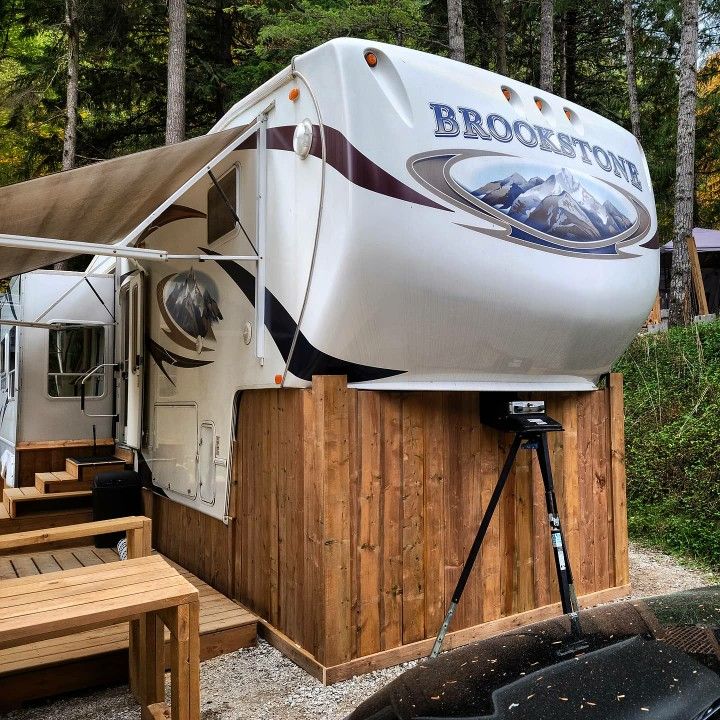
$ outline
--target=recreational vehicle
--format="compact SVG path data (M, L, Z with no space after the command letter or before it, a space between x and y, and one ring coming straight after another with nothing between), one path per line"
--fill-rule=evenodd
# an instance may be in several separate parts
M0 297L0 472L7 486L15 486L15 452L18 444L62 440L67 441L110 437L113 400L112 359L114 336L114 275L98 274L88 277L81 273L50 271L34 271L12 279ZM96 370L86 382L85 413L80 408L81 384L84 376L92 370Z
M243 389L309 386L314 374L344 374L352 386L403 390L591 390L632 338L653 304L658 278L657 226L650 177L643 152L633 135L583 107L508 78L412 50L360 40L342 38L295 58L292 65L234 106L205 137L2 189L2 274L6 277L83 250L125 258L116 265L117 440L142 454L156 484L172 498L218 518L225 517L234 408ZM59 193L74 199L63 205L56 202ZM111 384L102 370L105 395Z
M16 276L84 252L97 256L72 293L113 272L115 334L104 355L83 363L73 412L83 414L87 433L98 392L116 388L105 430L146 480L157 548L260 615L293 657L328 683L359 671L353 661L372 654L375 667L397 661L393 649L410 644L417 654L442 623L442 610L468 550L466 529L478 527L508 446L501 433L481 424L478 409L493 392L532 393L545 399L565 433L549 440L550 453L564 475L558 499L567 519L570 555L581 556L577 595L609 599L628 593L621 378L600 382L646 318L657 292L659 261L656 214L647 163L635 136L592 111L509 78L425 53L359 39L337 39L295 58L290 66L234 106L205 136L0 189L0 277ZM549 522L530 461L523 453L512 490L480 561L488 572L470 578L456 626L471 628L552 604L558 597L548 581L549 534L531 534ZM33 316L28 309L23 318L47 336L63 314ZM2 319L6 336L19 321Z

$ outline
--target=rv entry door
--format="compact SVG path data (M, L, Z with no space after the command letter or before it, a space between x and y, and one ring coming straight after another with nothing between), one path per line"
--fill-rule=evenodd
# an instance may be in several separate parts
M144 274L137 272L124 282L119 291L121 350L120 354L121 368L119 391L119 412L118 439L120 443L135 449L140 449L142 436L142 410L144 363Z

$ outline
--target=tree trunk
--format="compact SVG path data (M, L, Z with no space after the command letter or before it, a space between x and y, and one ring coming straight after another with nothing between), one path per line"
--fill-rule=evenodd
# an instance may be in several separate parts
M464 32L462 8L462 0L447 0L448 16L448 30L449 36L450 58L461 62L465 62Z
M560 19L560 79L559 96L566 98L567 96L567 30L566 21L567 13L563 13Z
M635 56L633 30L632 0L623 0L624 8L624 24L626 51L627 77L630 115L632 131L639 142L641 140L640 127L640 116L637 89Z
M565 68L564 72L565 82L565 92L564 97L571 101L575 101L576 93L577 61L577 11L574 9L569 9L566 14L564 23L565 27Z
M67 36L67 59L66 110L66 121L63 146L62 169L67 170L75 167L76 151L77 117L79 61L79 36L77 4L79 0L66 0L65 7L65 21Z
M554 12L554 0L541 0L540 19L540 80L539 84L541 89L549 92L553 92L553 34Z
M496 20L496 72L502 75L508 75L507 60L507 19L504 0L496 0L495 4Z
M682 0L682 27L679 60L679 94L675 196L675 206L669 311L669 326L687 325L691 319L690 301L691 271L686 237L692 233L693 225L695 134L697 87L696 73L698 29L698 0Z
M79 73L79 51L78 0L65 0L65 27L67 35L67 71L66 94L66 117L62 157L62 171L70 170L75 166L76 158L77 132L77 116ZM69 265L67 260L52 264L52 270L63 271L68 269Z
M172 144L184 140L185 134L185 91L186 37L186 0L168 0L169 35L166 132L166 144Z

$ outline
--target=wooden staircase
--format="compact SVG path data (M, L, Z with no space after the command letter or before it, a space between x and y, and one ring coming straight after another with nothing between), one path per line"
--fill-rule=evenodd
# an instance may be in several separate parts
M38 527L54 527L59 522L82 522L91 519L92 511L92 482L99 473L121 471L125 469L125 460L112 456L66 458L64 470L57 468L35 473L35 487L4 488L2 495L2 504L0 504L0 534ZM52 523L47 525L42 522L45 518Z

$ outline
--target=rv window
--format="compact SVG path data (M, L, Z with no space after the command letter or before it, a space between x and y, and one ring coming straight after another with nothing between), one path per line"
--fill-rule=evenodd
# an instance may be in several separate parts
M79 381L86 373L104 362L104 328L100 326L78 326L49 331L48 376L48 394L52 397L79 397L81 392ZM104 374L102 369L85 383L86 397L98 397L104 393Z
M239 217L240 212L239 191L239 168L235 166L218 180L218 184L222 190L222 194L213 183L208 191L207 202L207 213L208 245L235 229L235 220L231 211L222 195L226 198L235 212Z

